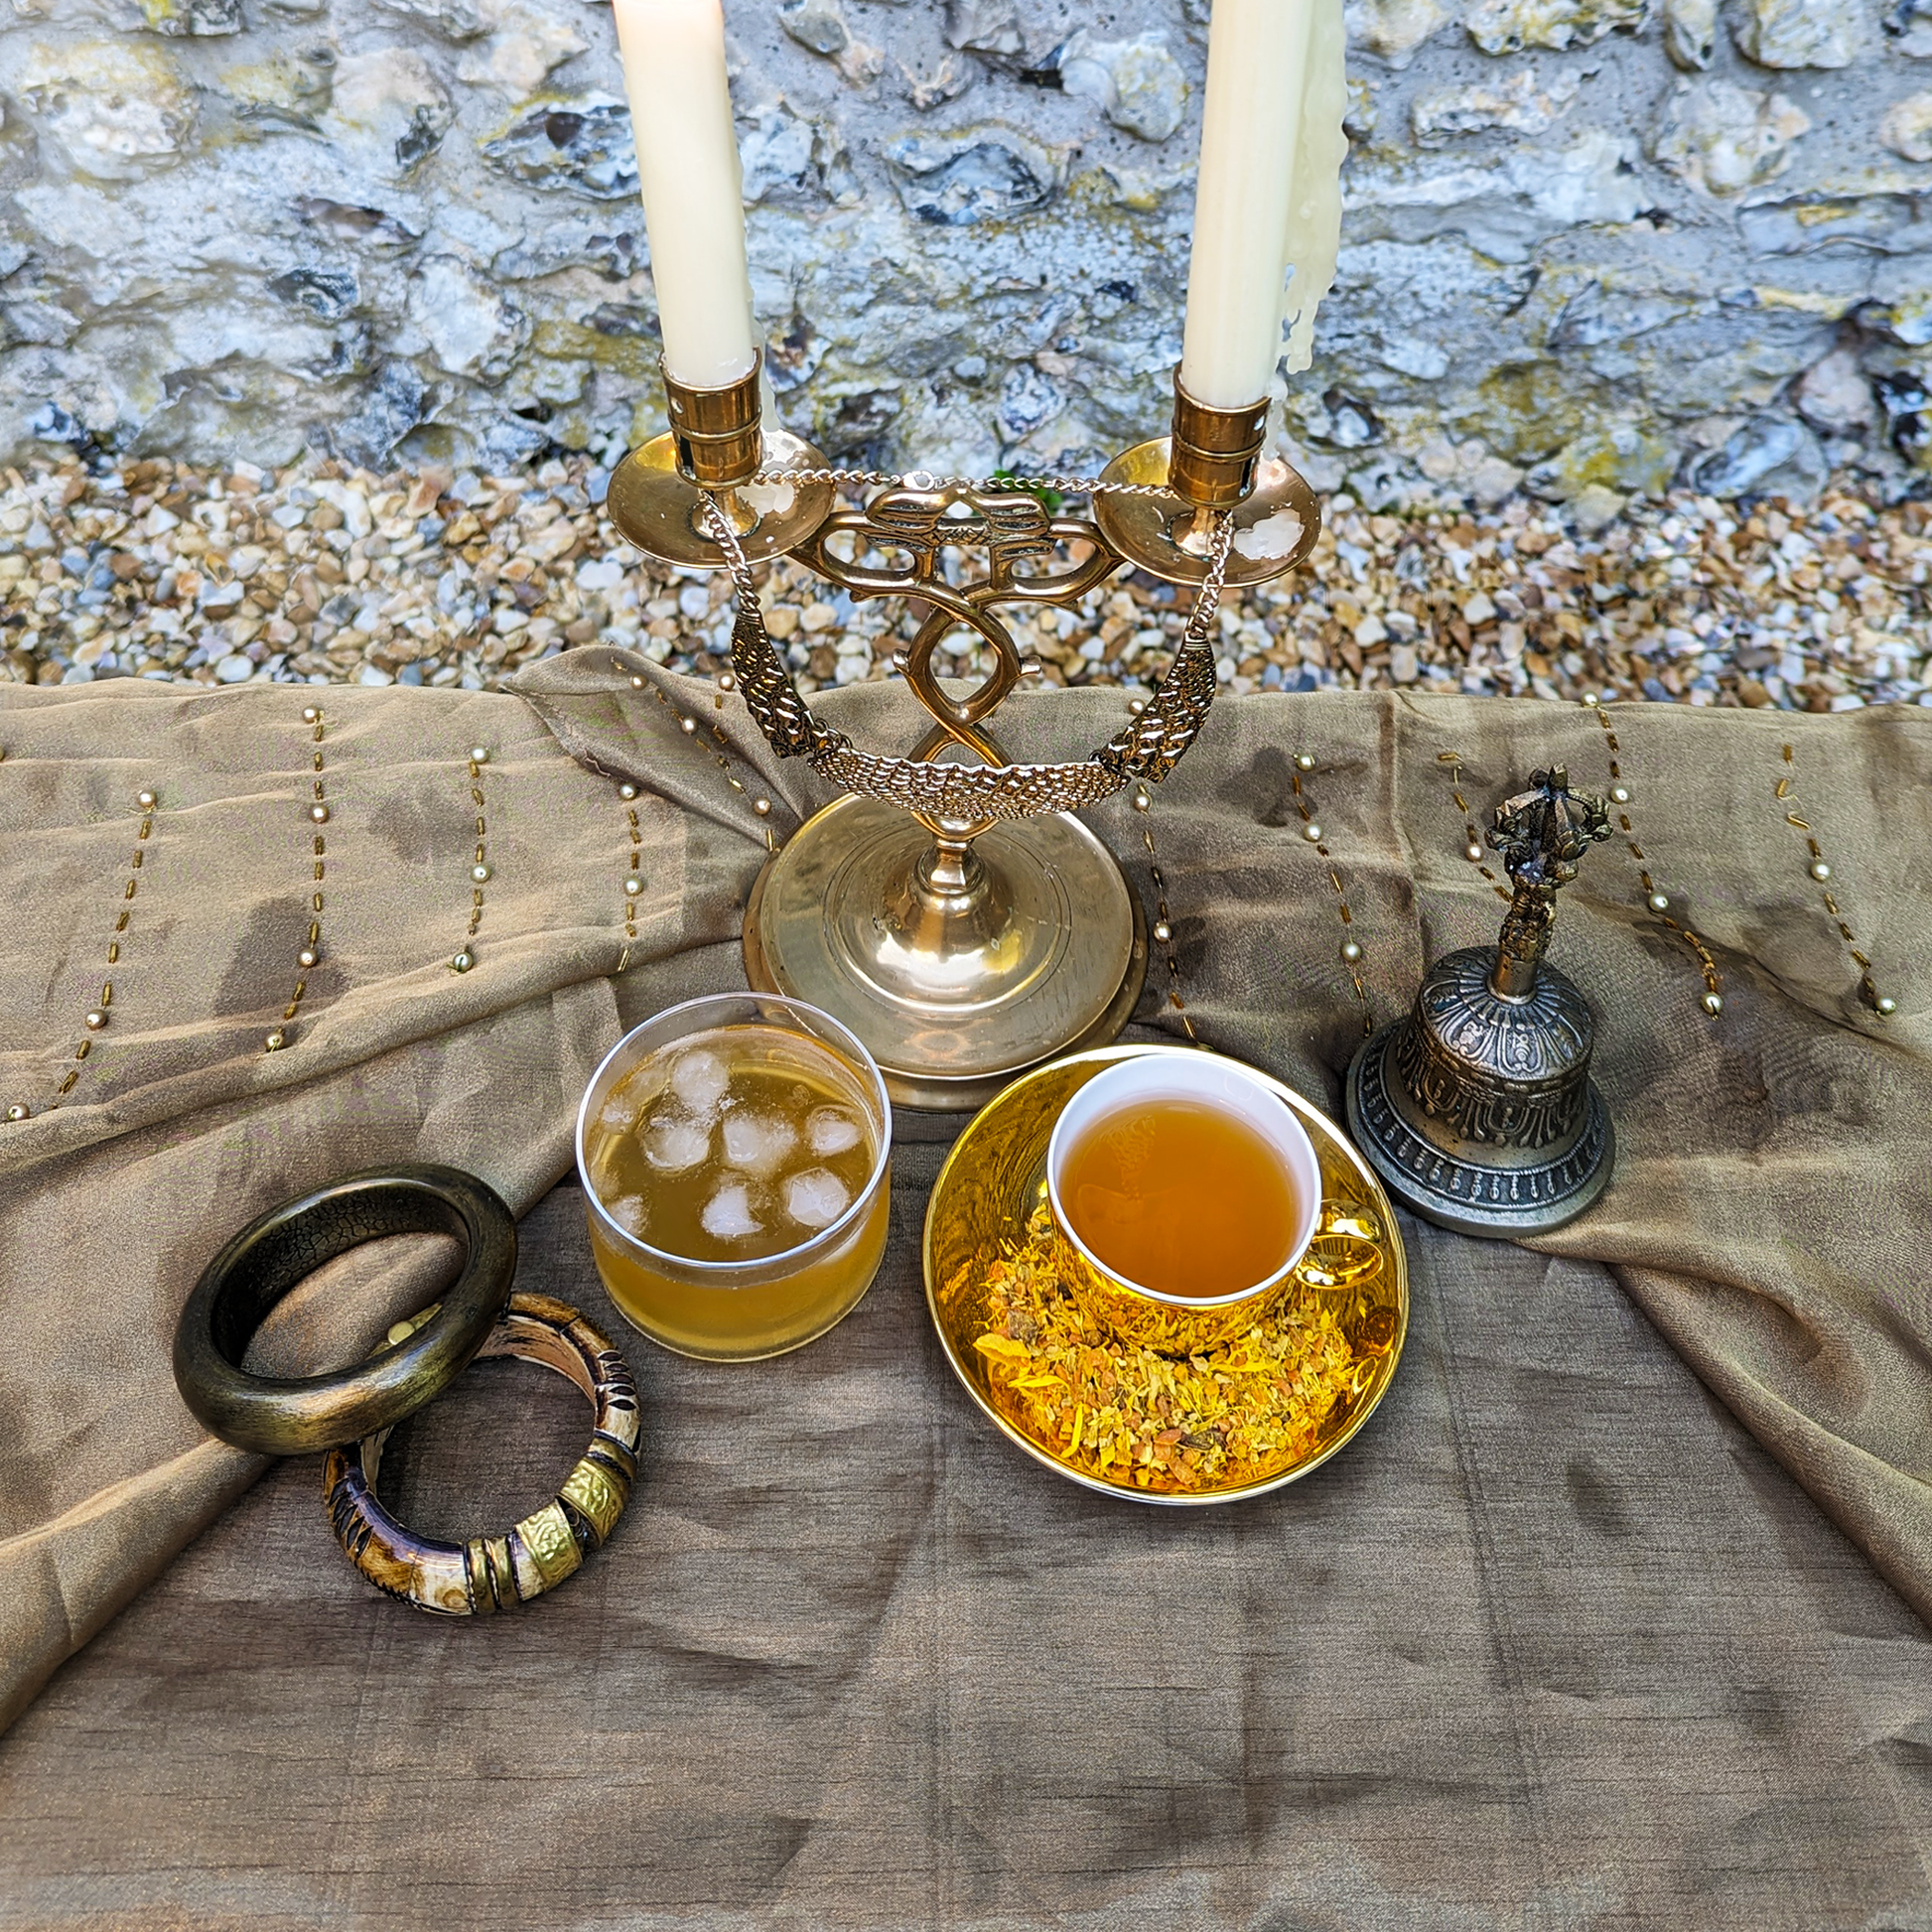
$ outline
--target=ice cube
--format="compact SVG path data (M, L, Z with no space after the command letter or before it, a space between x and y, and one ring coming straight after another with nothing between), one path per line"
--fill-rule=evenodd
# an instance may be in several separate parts
M759 1232L759 1224L752 1209L748 1185L741 1179L734 1178L719 1187L702 1210L701 1221L706 1232L720 1240L742 1239Z
M714 1119L729 1085L729 1071L720 1055L710 1049L699 1047L682 1052L672 1063L668 1075L669 1090L692 1117L708 1122Z
M610 1132L617 1133L627 1131L631 1127L635 1112L634 1107L628 1097L619 1093L608 1098L598 1117L600 1127Z
M850 1195L844 1183L825 1169L810 1169L790 1176L785 1185L785 1208L791 1219L808 1229L820 1229L828 1226L844 1212L850 1201Z
M632 1235L642 1236L647 1219L647 1203L642 1196L621 1196L606 1202L609 1214L618 1224Z
M708 1126L680 1114L659 1114L651 1120L642 1137L645 1155L652 1167L664 1173L681 1173L703 1162L710 1150L710 1131Z
M851 1112L835 1107L821 1107L811 1114L806 1125L811 1153L822 1158L842 1153L858 1145L864 1136L860 1121Z
M740 1107L726 1114L722 1125L726 1158L732 1167L754 1174L767 1174L774 1171L796 1144L796 1129L780 1115Z

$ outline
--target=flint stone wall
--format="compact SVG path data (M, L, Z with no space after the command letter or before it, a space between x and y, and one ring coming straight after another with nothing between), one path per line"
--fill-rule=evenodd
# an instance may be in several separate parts
M1684 483L1714 494L1811 490L1832 467L1871 472L1890 494L1910 489L1931 457L1932 0L1351 0L1351 153L1340 276L1281 431L1316 483L1382 504L1433 491L1494 500L1516 485L1595 502ZM556 444L611 461L660 414L650 271L609 7L577 0L16 0L0 38L0 447L18 459L61 445L282 464L314 444L356 460L507 464ZM728 0L756 288L783 417L836 458L964 470L1083 466L1165 425L1168 373L1177 356L1205 43L1204 0Z

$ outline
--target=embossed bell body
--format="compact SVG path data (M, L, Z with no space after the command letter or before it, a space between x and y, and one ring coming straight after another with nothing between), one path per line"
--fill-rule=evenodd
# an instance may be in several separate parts
M1614 1145L1609 1115L1588 1075L1594 1028L1587 1002L1568 977L1544 962L1556 890L1575 875L1577 858L1608 825L1602 801L1572 796L1563 767L1534 774L1532 790L1499 807L1489 842L1503 852L1517 891L1498 945L1452 951L1430 966L1409 1015L1368 1040L1349 1069L1346 1100L1351 1133L1391 1192L1422 1216L1461 1232L1503 1238L1559 1228L1591 1206L1609 1177Z

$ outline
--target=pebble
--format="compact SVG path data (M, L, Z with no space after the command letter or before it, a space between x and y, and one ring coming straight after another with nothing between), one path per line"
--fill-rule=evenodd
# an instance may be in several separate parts
M1586 484L1571 503L1572 514L1580 534L1587 540L1599 537L1624 511L1628 498L1598 483L1592 482Z
M716 676L728 649L728 583L645 564L616 534L593 491L586 458L483 476L426 469L379 476L316 458L280 473L208 470L149 457L91 474L74 461L5 474L0 485L0 679L51 685L124 675L206 684L269 681L495 687L526 662L592 643L634 649L676 671ZM1215 654L1230 689L1413 688L1576 700L1587 691L1606 697L1826 712L1884 702L1932 702L1932 505L1909 499L1890 504L1827 478L1809 506L1694 493L1628 496L1592 484L1562 508L1516 492L1484 506L1372 513L1336 493L1311 561L1298 575L1225 601ZM1184 628L1187 597L1133 574L1092 590L1074 610L1011 614L1018 644L1046 684L1151 686ZM775 561L765 589L769 626L802 689L885 678L917 624L890 603L829 597L801 566ZM1709 454L1706 483L1790 459L1765 418ZM1815 421L1850 408L1821 378L1798 397ZM940 651L943 676L982 677L990 660Z

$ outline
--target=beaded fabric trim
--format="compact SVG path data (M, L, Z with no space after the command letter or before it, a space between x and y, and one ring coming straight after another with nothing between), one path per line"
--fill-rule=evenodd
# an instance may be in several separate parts
M1793 796L1796 780L1794 746L1786 742L1781 749L1785 772L1776 781L1773 798L1784 808L1785 822L1806 837L1809 876L1820 887L1822 902L1850 956L1860 970L1859 999L1880 1018L1890 1018L1897 1010L1896 998L1880 993L1872 977L1872 963L1840 906L1832 882L1833 872L1811 821L1805 817L1799 800Z
M298 975L280 1023L264 1036L264 1051L281 1051L293 1037L292 1025L298 1015L308 987L308 973L320 961L322 945L322 917L325 901L323 887L326 876L326 841L323 829L332 818L326 790L324 743L328 726L321 706L311 705L303 710L302 721L312 729L312 801L308 807L312 836L312 891L306 942L298 955Z

